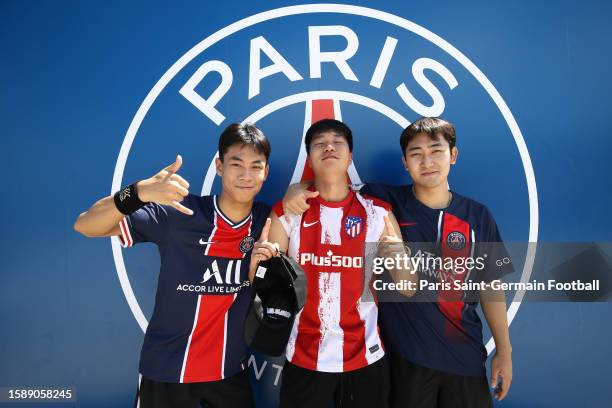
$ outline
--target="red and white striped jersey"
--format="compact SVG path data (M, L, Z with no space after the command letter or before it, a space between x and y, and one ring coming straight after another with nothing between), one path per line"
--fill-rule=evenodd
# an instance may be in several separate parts
M377 242L384 231L384 217L390 209L388 203L352 192L342 202L327 202L318 197L309 200L310 208L302 215L283 214L281 201L275 205L274 209L289 239L288 255L297 261L304 269L307 279L306 303L296 318L286 351L287 360L294 364L307 369L325 372L347 372L364 367L375 362L385 355L378 327L378 308L369 285L369 278L365 268L366 248L372 249L375 245L365 246L366 242Z

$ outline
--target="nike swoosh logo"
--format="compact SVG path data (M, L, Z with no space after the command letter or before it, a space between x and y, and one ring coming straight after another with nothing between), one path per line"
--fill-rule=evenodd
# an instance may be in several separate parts
M402 226L410 226L417 225L417 223L415 222L400 222L399 225Z
M205 241L202 239L200 239L199 242L200 246L201 245L213 244L215 242L213 241Z
M316 222L308 223L304 222L303 225L304 228L307 228L318 223L320 221L314 221Z

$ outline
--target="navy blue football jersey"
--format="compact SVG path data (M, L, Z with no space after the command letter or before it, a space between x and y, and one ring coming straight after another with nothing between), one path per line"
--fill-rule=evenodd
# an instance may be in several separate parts
M214 381L231 376L246 368L245 361L247 350L243 335L244 321L253 295L247 278L251 250L263 227L270 210L269 206L255 202L249 216L239 222L233 222L219 209L216 196L201 196L188 195L182 204L195 212L190 216L183 214L171 207L150 203L124 218L120 224L122 245L127 248L138 242L152 242L158 245L161 261L154 310L146 332L140 359L140 372L144 377L161 382L184 383Z
M485 373L486 350L483 344L482 324L476 310L478 304L477 297L472 296L467 300L464 293L443 290L438 293L428 291L418 292L410 301L381 301L379 319L385 344L389 350L418 365L450 373L478 376ZM431 209L416 199L411 186L390 186L379 184L367 183L360 192L377 197L391 204L400 227L404 241L411 247L412 256L421 257L431 256L446 259L459 256L476 257L483 251L476 243L498 243L489 248L493 251L478 271L471 271L463 277L466 281L489 282L513 271L512 264L507 263L497 266L494 260L508 257L495 221L490 211L482 204L452 191L452 202L444 209ZM432 282L440 279L440 270L432 270L427 262L424 267L418 270L419 278ZM428 296L419 300L418 296ZM474 254L475 247L479 253Z

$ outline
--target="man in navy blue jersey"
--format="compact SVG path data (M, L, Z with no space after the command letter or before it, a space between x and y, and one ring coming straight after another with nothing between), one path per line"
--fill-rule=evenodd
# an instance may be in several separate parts
M253 201L268 174L268 161L271 150L268 140L256 126L251 124L232 124L225 129L219 140L219 156L216 160L216 170L222 181L222 193L218 196L197 196L188 193L189 184L177 173L183 163L180 155L176 161L152 177L133 184L97 202L77 219L74 229L89 237L119 236L124 248L142 242L154 242L159 248L161 264L154 310L147 329L142 349L139 370L142 376L135 405L143 408L168 407L248 407L253 405L246 367L247 347L244 340L244 322L252 296L250 285L257 263L276 254L277 249L267 241L270 207Z
M462 292L444 289L434 294L437 298L431 299L432 293L418 293L409 301L380 302L379 318L384 342L391 355L392 406L418 408L493 407L488 385L494 388L494 398L501 400L507 395L512 379L512 363L504 294L488 288L483 290L475 298L466 298ZM495 259L507 256L495 221L490 211L483 205L448 189L448 176L451 165L456 163L458 155L455 130L452 124L440 118L421 118L406 128L401 135L402 161L414 184L402 186L391 186L369 183L362 187L360 191L390 203L400 226L404 241L411 246L413 257L428 254L446 259L470 255L478 243L493 244ZM298 184L291 186L284 200L285 212L300 213L309 208L309 200L318 193L306 190L304 185ZM487 356L482 337L482 324L476 312L479 298L484 315L496 344L496 353L492 360L490 378L487 382L485 363ZM512 271L511 262L500 267L491 261L476 275L468 277L483 282L490 282ZM419 279L440 280L439 270L418 269ZM464 275L450 276L451 280L469 278ZM419 295L430 297L419 299Z

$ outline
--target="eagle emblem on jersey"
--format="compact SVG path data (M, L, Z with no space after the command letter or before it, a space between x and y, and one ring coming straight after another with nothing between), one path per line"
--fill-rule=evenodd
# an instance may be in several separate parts
M464 248L466 243L466 239L464 235L461 232L455 231L448 234L447 239L447 243L448 247L454 250L460 250Z
M239 245L239 248L242 253L246 253L252 250L254 245L254 238L251 236L245 236L247 237L243 238Z
M344 226L346 232L349 237L354 238L360 234L362 229L362 218L355 216L348 216L345 220Z

